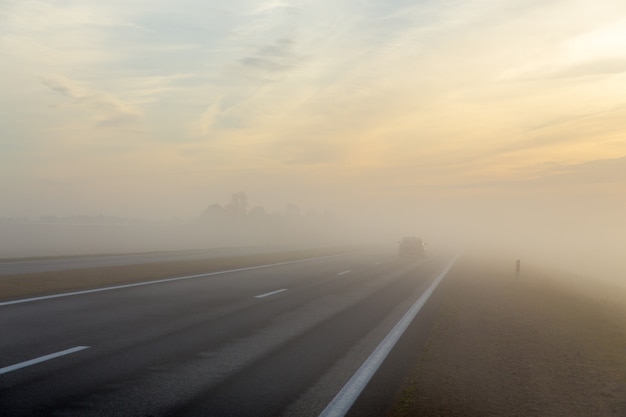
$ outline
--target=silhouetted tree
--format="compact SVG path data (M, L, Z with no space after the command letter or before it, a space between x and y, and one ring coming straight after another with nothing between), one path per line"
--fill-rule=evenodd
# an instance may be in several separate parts
M216 203L211 205L206 209L202 213L200 217L200 221L207 223L220 223L224 221L227 213L225 209L219 204Z
M236 217L245 217L247 213L248 205L248 200L246 194L242 192L240 192L232 195L230 204L225 208Z

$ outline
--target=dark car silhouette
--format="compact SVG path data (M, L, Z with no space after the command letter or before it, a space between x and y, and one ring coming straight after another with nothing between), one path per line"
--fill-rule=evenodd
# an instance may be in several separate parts
M399 243L399 257L423 258L426 256L426 252L425 245L421 238L415 237L404 237Z

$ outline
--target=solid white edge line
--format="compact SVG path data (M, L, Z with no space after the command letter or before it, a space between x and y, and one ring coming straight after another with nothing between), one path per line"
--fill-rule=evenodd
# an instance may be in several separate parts
M259 295L258 295L253 298L263 298L280 293L287 291L287 289L280 289L275 291L274 291Z
M344 417L372 377L423 306L428 300L439 284L449 271L459 255L457 255L435 279L427 289L411 307L356 372L327 406L319 415L319 417Z
M4 374L20 369L30 366L56 358L74 353L89 348L89 346L79 346L72 348L46 355L30 360L9 366L0 368L0 374Z
M17 304L57 298L107 291L126 288L170 282L198 278L243 271L266 268L290 264L312 261L334 257L343 255L341 254L310 258L284 262L257 266L234 269L201 274L169 278L158 280L140 282L115 286L98 288L51 295L21 299L3 302L0 302L0 307Z
M347 274L351 272L350 270L348 270L335 274L338 275L342 275Z

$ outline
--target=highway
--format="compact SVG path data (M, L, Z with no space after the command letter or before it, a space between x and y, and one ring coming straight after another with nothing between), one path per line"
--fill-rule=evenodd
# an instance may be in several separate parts
M434 290L433 280L442 279L452 260L444 257L424 260L399 260L393 251L372 250L266 266L192 276L147 285L110 288L102 291L0 304L0 411L6 416L305 416L334 415L327 408L392 330L415 305L427 289ZM346 415L375 415L390 402L395 381L396 386L427 333L429 305L436 302L436 291L378 370Z

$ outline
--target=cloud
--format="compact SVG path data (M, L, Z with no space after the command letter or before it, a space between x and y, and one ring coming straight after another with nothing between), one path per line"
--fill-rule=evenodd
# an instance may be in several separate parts
M515 161L519 164L526 160L531 161L541 160L564 163L568 163L601 157L613 156L617 152L626 153L626 147L624 147L623 132L626 127L626 106L622 105L610 109L578 114L568 114L564 112L557 117L521 131L516 140L511 140L482 153L474 155L467 162L474 164L496 164L497 160L510 162Z
M595 60L567 67L559 70L549 75L552 78L570 78L621 74L626 72L626 58L617 58L615 59L607 59Z
M312 165L336 162L344 153L343 148L340 144L333 144L323 139L307 138L302 139L294 137L277 141L267 148L267 156L271 159L287 165Z
M197 135L205 137L210 134L213 128L218 121L221 111L221 105L222 97L210 105L201 115L198 124L197 131Z
M626 202L623 193L626 189L626 156L616 158L593 160L578 164L554 167L542 181L542 183L553 186L570 186L574 187L578 186L594 184L605 185L619 185L618 189L622 191L619 196Z
M127 125L137 122L139 112L110 93L94 89L89 88L84 85L63 77L57 76L41 75L39 78L44 85L53 91L80 104L84 105L94 113L96 120L95 125L99 127L109 127Z
M591 123L598 127L602 131L612 131L616 129L621 129L621 127L617 126L613 123L607 123L607 118L621 118L626 116L626 105L619 105L619 106L605 110L596 111L579 114L566 114L556 119L536 125L527 130L525 133L529 133L557 127L566 127L581 123Z
M293 40L285 38L279 38L272 43L263 46L259 48L252 54L241 59L239 62L243 69L246 76L267 81L276 81L280 75L294 68L303 59L295 51L295 44Z
M241 60L241 62L244 66L251 67L256 69L260 72L277 72L286 70L290 68L289 64L279 62L276 60L268 58L255 56L256 57L247 57Z
M521 204L518 210L523 210L526 205L539 203L552 204L571 213L585 214L585 208L594 207L603 207L616 213L626 213L626 155L618 158L596 159L574 164L554 163L540 163L526 167L533 175L488 176L481 178L470 175L463 176L455 175L448 177L442 168L440 173L434 170L427 173L429 180L420 182L399 182L393 186L385 185L384 190L404 195L415 193L425 200L442 197L450 198L457 201L474 202L482 206L487 206L494 202L512 205ZM419 176L415 171L412 175Z
M270 13L278 10L291 9L295 8L294 4L281 0L271 0L262 4L251 12L252 15L256 15Z
M68 98L79 100L89 97L88 96L83 89L79 87L74 83L69 80L58 77L44 76L40 77L42 83L49 88L54 91Z
M501 189L520 188L527 188L531 189L544 188L555 190L567 190L590 185L618 185L626 191L626 156L622 157L587 161L581 163L568 165L560 164L541 164L536 167L537 174L534 178L524 179L506 179L476 182L459 183L451 186L455 188L468 188L497 187Z
M130 113L117 113L113 112L108 115L97 122L96 126L104 128L111 127L115 127L128 126L134 124L137 120L137 115Z
M592 59L574 62L557 62L549 64L545 63L538 66L522 67L506 71L499 77L505 81L532 82L550 82L561 79L574 79L579 78L578 82L587 82L586 78L591 77L612 76L626 73L626 57Z

